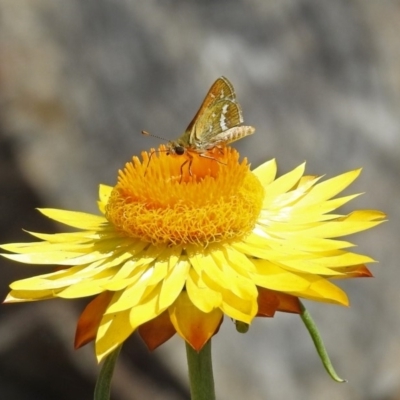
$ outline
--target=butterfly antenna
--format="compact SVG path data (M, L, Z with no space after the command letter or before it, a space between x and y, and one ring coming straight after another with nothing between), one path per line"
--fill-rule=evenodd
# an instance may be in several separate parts
M156 138L157 138L164 141L169 142L168 140L162 137L155 135L152 134L144 130L142 130L141 133L146 136L150 136Z

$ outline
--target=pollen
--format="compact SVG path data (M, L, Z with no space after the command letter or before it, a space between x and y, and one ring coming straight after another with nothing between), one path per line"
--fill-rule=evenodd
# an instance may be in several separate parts
M239 240L251 232L261 211L264 190L258 178L250 171L250 167L246 159L239 161L239 152L229 147L212 149L204 153L199 153L189 149L180 155L169 153L162 145L157 151L143 152L141 160L135 156L119 173L118 182L111 194L106 209L106 217L121 234L155 244L181 245L194 244L206 245L215 242Z

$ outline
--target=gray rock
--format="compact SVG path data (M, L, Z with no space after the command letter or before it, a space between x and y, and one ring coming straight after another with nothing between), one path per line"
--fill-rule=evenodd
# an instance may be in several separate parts
M350 381L340 385L329 380L298 317L289 314L255 322L247 335L239 335L227 318L213 343L216 383L219 399L343 399L356 400L394 398L400 393L398 278L396 249L400 230L399 199L400 145L400 54L397 31L400 9L398 1L317 1L304 0L215 2L155 1L0 0L0 125L2 129L2 155L15 163L14 167L42 205L95 212L98 183L115 184L118 168L141 151L158 145L159 140L140 136L141 129L172 140L184 131L212 82L222 74L232 80L244 111L245 123L256 127L256 134L236 144L255 166L275 156L282 173L307 160L307 173L333 175L362 166L364 172L349 193L368 192L345 209L374 208L388 212L390 223L349 239L359 244L357 251L367 253L381 262L372 268L377 279L344 282L352 303L351 309L319 304L308 305L319 326L339 374ZM69 301L41 304L3 306L0 367L9 372L10 379L0 379L0 393L10 393L9 399L84 399L97 372L92 351L84 350L70 355L78 310ZM155 369L140 373L140 360L132 361L140 344L130 340L115 384L118 399L149 398L188 398L183 342L174 338L155 353L147 364ZM12 241L16 227L40 231L27 209L27 199L10 175L0 172L3 186L1 215L4 241ZM41 378L62 355L65 370L52 376L50 387ZM27 218L10 221L10 197L15 211L21 205ZM7 282L20 276L20 266L7 267ZM42 357L34 348L38 342L41 349L56 349L53 356ZM65 389L64 371L69 371L68 385L80 382L76 391ZM30 390L21 391L21 382L31 382ZM15 354L19 364L7 367ZM148 355L139 351L141 361Z

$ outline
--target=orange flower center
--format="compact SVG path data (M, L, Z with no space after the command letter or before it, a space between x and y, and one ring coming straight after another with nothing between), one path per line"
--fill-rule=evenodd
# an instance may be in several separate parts
M106 208L106 218L122 233L128 236L150 242L156 245L164 243L177 245L194 244L206 245L213 242L240 239L252 231L261 210L264 192L262 185L250 170L246 159L239 163L239 153L232 148L215 148L205 153L198 153L192 150L187 150L184 155L168 154L165 147L161 146L158 151L142 152L142 162L135 156L119 174L118 182L113 190Z

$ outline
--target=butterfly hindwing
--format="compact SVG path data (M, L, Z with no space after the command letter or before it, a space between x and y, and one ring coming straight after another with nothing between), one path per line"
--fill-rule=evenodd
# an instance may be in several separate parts
M201 146L209 142L215 136L242 123L241 111L238 104L231 100L220 100L211 108L206 110L198 120L194 126L193 135L194 144Z

